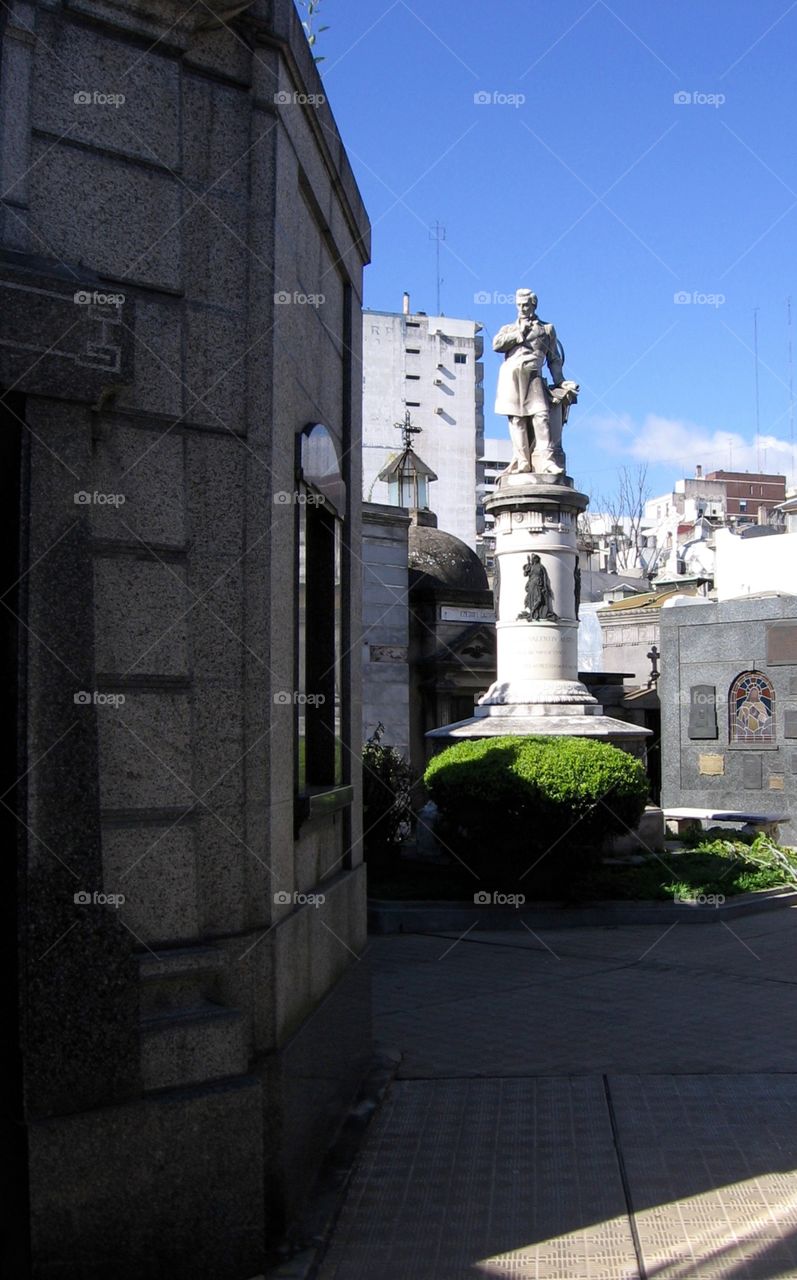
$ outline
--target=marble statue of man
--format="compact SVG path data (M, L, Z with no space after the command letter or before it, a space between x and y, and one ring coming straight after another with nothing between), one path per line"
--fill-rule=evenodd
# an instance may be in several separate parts
M536 313L537 296L527 288L516 291L517 319L499 330L493 341L494 351L504 353L504 362L499 372L495 413L508 415L510 436L513 447L513 458L506 472L533 472L554 477L564 475L565 461L561 443L562 427L570 404L575 402L578 390L577 384L563 380L563 353L553 325L540 320ZM550 388L541 373L546 364L554 383Z

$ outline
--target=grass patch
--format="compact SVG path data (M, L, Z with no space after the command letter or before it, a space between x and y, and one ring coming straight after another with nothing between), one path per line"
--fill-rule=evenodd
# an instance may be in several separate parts
M670 901L712 895L728 898L739 894L797 884L797 854L774 844L766 836L744 837L724 832L717 839L712 832L688 849L647 856L641 864L601 865L586 873L578 883L571 885L567 901L579 902L614 900L633 901ZM504 891L498 874L491 883L484 875L478 879L457 862L441 865L418 863L403 859L393 850L369 858L369 897L396 901L419 900L471 902L477 890ZM548 900L562 900L560 896Z

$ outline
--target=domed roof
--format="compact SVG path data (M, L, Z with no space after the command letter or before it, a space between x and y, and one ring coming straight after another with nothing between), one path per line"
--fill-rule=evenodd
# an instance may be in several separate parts
M408 531L409 565L412 585L416 587L435 587L473 591L485 591L490 588L484 567L475 552L454 535L430 526L411 524Z

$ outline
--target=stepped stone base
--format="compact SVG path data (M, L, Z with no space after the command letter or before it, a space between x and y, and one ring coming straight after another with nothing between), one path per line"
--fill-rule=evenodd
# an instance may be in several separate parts
M426 735L430 739L454 741L502 736L565 736L588 737L609 742L635 755L644 757L646 739L652 734L649 729L604 715L599 705L557 703L502 704L480 705L473 717L429 731Z

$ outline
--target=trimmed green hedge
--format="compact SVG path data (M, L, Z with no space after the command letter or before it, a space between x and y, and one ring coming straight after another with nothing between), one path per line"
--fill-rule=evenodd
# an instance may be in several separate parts
M560 884L564 891L578 870L597 860L599 848L607 837L636 828L647 800L648 784L643 765L624 751L601 742L575 737L505 737L463 741L433 757L423 778L428 792L441 811L440 839L478 874L500 879L499 888L522 877L527 886Z

